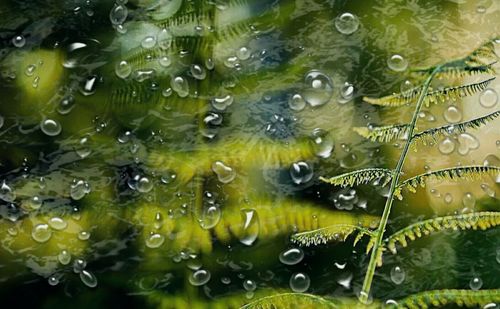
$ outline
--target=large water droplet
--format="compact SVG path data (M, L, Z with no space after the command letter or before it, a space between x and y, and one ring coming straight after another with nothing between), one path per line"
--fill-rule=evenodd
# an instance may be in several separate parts
M109 16L110 20L113 25L120 25L124 23L127 17L128 13L127 7L121 4L115 4L111 10Z
M250 58L251 54L251 53L250 49L244 46L237 50L236 55L240 60L246 60Z
M280 253L279 258L280 262L286 265L293 265L297 264L302 261L304 257L304 253L302 249L298 248L292 248Z
M199 223L202 228L205 229L210 229L216 226L220 220L221 218L221 208L216 205L210 205L204 207L201 215L199 219Z
M298 185L303 184L308 182L312 179L313 175L313 168L308 163L301 161L299 162L293 163L290 169L290 175L292 179L293 182Z
M243 222L243 226L241 235L238 240L243 244L249 246L253 245L253 243L257 240L260 230L260 224L257 212L253 209L242 209L241 212Z
M38 242L41 243L47 242L51 237L52 233L48 225L46 224L39 224L35 226L34 226L32 230L32 234L31 234L33 239Z
M480 145L478 139L472 135L468 133L461 133L458 137L459 146L458 149L458 153L462 155L466 155L472 150L478 149Z
M308 275L304 273L296 273L291 276L289 283L290 287L294 292L298 293L302 293L308 290L310 285L310 279Z
M483 283L482 279L478 277L475 277L470 280L469 285L472 290L478 290L482 287Z
M394 284L399 285L403 283L405 279L405 274L404 270L400 267L398 266L396 266L392 268L390 274L391 279Z
M214 97L211 101L211 103L214 108L220 111L223 111L232 104L234 100L233 96L228 94L229 95Z
M300 111L304 109L306 105L306 102L304 98L299 94L295 94L291 96L288 101L288 104L291 109L296 111Z
M119 62L118 62L115 67L115 72L118 77L122 79L127 79L125 78L129 77L132 72L132 67L127 61L123 60Z
M320 157L321 158L326 158L330 157L332 152L334 148L334 142L331 136L327 131L320 128L317 128L312 131L311 137L314 143L316 156Z
M236 173L233 168L230 167L224 164L223 162L219 161L215 161L212 165L212 170L217 176L219 181L225 184L229 183L235 179L236 175Z
M195 79L202 80L206 78L206 69L201 66L197 64L192 64L190 68L190 71L192 75Z
M171 87L179 96L180 97L185 97L189 95L189 87L188 82L186 78L179 76L177 76L172 79L171 80Z
M350 13L347 12L340 15L335 18L335 26L336 28L340 33L348 35L354 33L359 27L359 21L358 17Z
M41 122L40 127L41 131L45 134L49 136L56 136L60 134L62 130L62 125L61 127L60 123L55 120L51 119L45 119Z
M162 235L157 233L152 233L154 234L149 235L146 240L145 242L147 247L152 248L158 248L164 243L165 239L166 238Z
M451 105L444 111L443 115L444 119L450 123L457 123L461 121L462 119L462 113L459 108L453 105Z
M387 60L387 64L390 69L397 72L401 72L406 70L408 66L408 62L403 56L396 54L394 55L393 55Z
M483 107L487 108L491 108L495 106L497 104L498 100L498 96L497 92L493 89L489 88L490 89L486 89L480 96L480 103Z
M195 271L188 279L191 285L192 284L194 286L200 286L204 285L210 281L211 276L210 272L206 270L201 269L196 271Z
M141 177L138 181L136 185L137 192L138 191L142 193L146 193L151 191L153 187L154 186L153 181L146 177Z
M317 70L312 70L306 74L305 79L305 87L302 93L303 98L312 106L319 106L327 103L331 98L333 94L333 83L329 76Z
M82 180L74 180L71 186L70 191L70 195L73 200L79 200L81 199L87 194L91 192L90 186L86 181Z
M91 272L86 270L82 270L80 273L80 278L83 283L87 286L91 288L95 288L96 287L98 282L96 276Z
M439 151L443 154L448 154L452 153L455 149L455 144L453 140L451 138L447 137L446 137L439 143L438 147Z

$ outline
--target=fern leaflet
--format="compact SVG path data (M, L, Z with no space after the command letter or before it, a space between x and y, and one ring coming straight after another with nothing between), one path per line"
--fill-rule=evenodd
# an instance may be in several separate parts
M392 175L392 171L388 169L382 168L367 168L343 174L329 178L322 177L318 178L324 182L334 185L337 185L343 187L358 185L363 184L368 184L373 181L378 180L384 177L386 178L384 185L388 183Z
M309 231L299 233L292 235L291 240L293 242L303 246L309 246L322 244L326 244L332 241L345 241L349 235L353 234L355 232L359 233L355 239L354 244L355 244L365 236L373 237L373 232L366 228L360 226L345 224L335 224L327 227ZM371 249L372 245L368 245L367 252Z
M498 302L500 301L500 289L494 289L490 290L442 290L428 291L409 296L399 301L398 302L398 308L406 308L415 309L440 307L448 305L456 305L460 307L464 306L467 307L482 307L488 304Z
M361 136L374 142L381 142L385 143L393 141L400 139L404 139L407 138L408 134L409 125L405 124L401 125L391 125L371 128L363 127L354 127L353 130Z

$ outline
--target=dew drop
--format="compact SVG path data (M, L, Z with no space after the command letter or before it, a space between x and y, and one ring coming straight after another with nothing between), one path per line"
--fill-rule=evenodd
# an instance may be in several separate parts
M333 83L329 76L317 70L312 70L306 74L305 79L305 87L302 93L303 98L313 107L322 105L327 103L331 98L333 94Z
M172 90L176 92L179 96L180 97L187 97L189 94L189 88L188 81L184 78L180 76L175 76L171 81L171 86Z
M394 55L393 55L387 60L387 64L390 69L397 72L401 72L406 70L408 66L408 62L403 56L396 54Z
M391 279L394 284L399 285L403 283L405 279L405 273L403 269L398 266L396 266L392 268L390 274Z
M61 100L57 109L58 113L59 113L62 115L66 115L70 113L71 111L75 106L75 101L73 96L72 95L68 95L61 99Z
M443 115L444 119L450 123L457 123L461 121L462 119L462 112L456 106L452 105L451 105L444 111Z
M234 100L233 96L228 94L229 95L214 97L211 101L211 103L214 108L220 111L223 111L232 104Z
M280 253L279 258L280 262L286 265L294 265L299 263L303 260L304 256L304 253L302 249L298 248L292 248Z
M291 276L291 277L289 281L289 285L293 292L300 293L306 292L309 289L310 285L310 279L308 275L304 273L296 273Z
M257 287L257 285L255 281L248 279L243 282L243 286L246 291L251 292L255 291Z
M223 162L219 161L215 161L212 165L211 167L213 172L217 175L219 181L225 184L232 182L235 178L236 177L236 173L233 168L230 167L224 164Z
M491 197L495 197L496 196L496 192L495 191L492 187L487 184L484 183L480 185L481 189L489 196Z
M444 199L445 203L450 204L452 201L453 203L453 197L450 193L446 193L444 196Z
M438 147L439 151L443 154L448 154L452 153L455 149L455 144L453 140L451 138L447 137L446 137L439 143Z
M47 281L50 286L56 286L59 282L59 278L58 278L55 276L50 276Z
M24 47L26 43L26 39L22 35L18 35L12 38L12 43L15 47L20 48Z
M483 283L482 279L478 277L475 277L470 280L469 285L472 291L473 290L478 290L482 287Z
M353 33L357 31L359 27L359 21L358 17L350 13L347 12L340 15L335 18L335 26L337 30L338 31L343 34L348 35Z
M199 221L200 226L204 229L210 229L216 226L219 222L221 218L221 208L216 205L212 205L208 207L204 207L200 218Z
M81 259L76 259L73 264L73 270L75 273L79 273L83 270L84 270L87 264L87 262L85 260Z
M462 199L463 206L467 209L471 210L475 208L474 207L476 202L476 200L473 194L469 192L465 193Z
M128 13L127 7L121 4L115 4L111 10L109 16L110 20L113 25L120 25L124 23L127 17Z
M493 107L497 104L498 100L498 95L496 91L494 89L488 88L480 95L480 103L483 107L487 108L491 108Z
M51 119L45 119L41 122L40 127L41 131L45 134L49 136L56 136L60 134L62 130L62 128L59 122L55 120Z
M5 201L6 202L14 202L15 198L16 200L16 195L15 193L9 185L7 185L5 181L3 181L1 186L0 187L0 199Z
M249 59L251 55L251 51L247 47L243 46L236 52L236 56L241 60L245 60Z
M317 128L312 131L311 137L314 143L314 147L316 156L323 158L330 158L331 154L334 149L334 142L331 136L327 131L320 128Z
M91 234L90 232L84 231L80 231L78 234L78 239L82 240L85 241L83 240L88 240L90 238Z
M155 37L153 36L146 36L141 42L141 46L146 49L150 49L154 47L155 46L157 42Z
M132 71L132 67L127 61L123 60L119 62L118 62L115 67L115 73L119 78L124 79L128 78L131 75Z
M205 69L201 66L197 64L192 64L190 68L190 71L192 75L195 79L202 80L206 78L206 73Z
M91 192L90 185L85 181L81 180L77 180L75 179L72 184L70 190L70 195L73 200L79 200L81 199L87 194Z
M164 243L165 239L166 238L162 235L157 233L152 233L154 234L149 235L146 240L145 243L148 248L152 248L153 249L158 248Z
M38 196L34 196L29 200L29 204L30 208L35 210L40 208L42 206L43 202L43 200Z
M210 272L206 270L201 269L196 271L195 271L188 279L191 285L196 286L200 286L204 285L210 281L211 276Z
M48 223L51 228L57 230L64 230L67 226L68 225L66 221L59 217L54 217L50 219L49 219Z
M343 99L347 101L352 99L352 98L354 94L354 85L348 82L345 82L342 86L340 90L340 93Z
M154 184L153 185L153 181L146 177L141 177L138 181L136 185L137 192L146 193L150 192L153 188Z
M459 146L458 149L458 153L461 155L466 155L472 150L478 149L480 145L478 139L472 135L468 133L461 133L458 137Z
M92 76L88 76L83 82L80 88L80 93L84 95L85 96L89 96L94 94L96 90L97 86L98 77L95 75L90 75Z
M293 182L298 185L307 183L308 182L312 179L313 175L313 168L307 163L303 161L293 163L290 169L290 175L292 179Z
M46 242L51 238L52 234L51 230L47 224L39 224L32 228L32 238L37 242L42 243Z
M243 224L242 232L238 240L243 244L247 246L252 246L257 239L260 231L260 224L258 215L255 209L241 209L241 213Z
M288 101L288 104L291 109L295 111L300 111L304 109L306 105L306 102L304 98L299 94L295 94L291 96Z
M58 255L57 257L60 264L61 263L63 265L68 265L71 261L71 254L66 250L62 250Z
M87 286L91 288L95 288L96 287L98 282L96 277L93 273L86 270L82 270L80 273L80 278L83 283Z

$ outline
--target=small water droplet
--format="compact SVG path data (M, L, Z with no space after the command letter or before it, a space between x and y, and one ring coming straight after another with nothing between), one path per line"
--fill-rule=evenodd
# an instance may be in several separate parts
M496 192L495 191L492 187L487 184L484 183L480 185L481 189L489 196L491 197L495 197L496 196Z
M469 285L472 291L473 290L478 290L482 287L483 283L482 279L478 277L474 277L470 280Z
M15 198L16 200L16 195L15 193L9 185L4 181L3 181L1 186L0 187L0 199L5 201L6 202L14 202Z
M398 54L394 54L387 60L387 64L390 69L397 72L401 72L406 70L408 66L408 61L402 56Z
M444 199L445 203L450 204L452 201L453 203L453 197L450 193L446 193L444 196Z
M66 115L70 113L71 111L75 106L75 101L73 96L72 95L68 95L68 96L63 97L59 103L57 110L61 115Z
M345 82L342 86L340 90L340 93L342 97L345 101L347 101L351 100L354 95L354 85L348 82Z
M233 168L230 167L224 164L223 162L219 161L215 161L212 165L212 170L217 176L219 181L225 184L232 182L235 178L236 177L236 173Z
M68 225L66 221L59 217L54 217L50 219L49 219L48 223L51 228L57 230L64 230L67 226Z
M60 134L62 130L62 127L58 121L51 119L45 119L41 122L40 127L41 131L45 134L49 136L56 136Z
M446 137L439 143L438 147L439 151L443 154L448 154L452 153L455 149L455 142L451 139L452 138Z
M279 258L280 262L286 265L294 265L299 263L303 260L304 256L304 253L302 249L298 248L292 248L280 253Z
M89 271L85 270L82 270L80 273L80 278L83 283L87 286L91 288L95 288L97 285L97 279L93 273Z
M12 43L15 47L20 48L24 47L26 43L26 39L21 35L17 35L12 38Z
M189 87L188 82L186 78L179 76L175 76L171 81L171 89L177 93L179 97L187 97L189 94Z
M451 105L444 111L443 115L444 119L450 123L457 123L461 121L462 119L462 113L459 108L453 105Z
M359 26L359 21L358 17L350 13L347 12L340 15L335 18L335 26L337 30L338 31L343 34L348 35L353 33L358 30Z
M461 133L458 137L459 146L458 149L458 153L461 155L466 155L472 150L478 149L480 145L479 141L476 137L469 133Z
M190 68L190 71L192 75L195 79L202 80L206 78L206 73L205 69L201 66L197 64L192 64Z
M72 184L70 190L70 195L73 200L79 200L81 199L87 194L91 192L90 186L86 181L82 180L77 180L75 179Z
M43 202L43 200L38 196L33 196L29 201L29 205L31 208L35 210L40 208L42 206Z
M164 242L165 241L165 237L163 235L156 233L152 233L152 234L148 236L145 242L146 246L153 249L155 248L159 248Z
M91 234L90 232L84 231L80 231L78 234L78 239L82 240L85 241L83 240L88 240L90 238Z
M256 290L257 286L256 282L252 280L248 279L243 282L243 286L246 291L252 292Z
M156 37L152 36L146 36L141 42L141 46L146 49L150 49L154 47L156 45L157 41L156 42Z
M62 250L58 255L58 261L63 265L68 265L71 261L71 254L66 250Z
M405 274L404 270L400 267L398 266L396 266L392 268L390 274L391 279L394 284L399 285L403 283L405 279Z
M331 154L334 149L334 142L331 136L327 131L320 128L315 128L312 133L311 137L314 143L314 147L316 156L323 158L330 158Z
M333 94L333 83L329 76L317 70L312 70L305 75L305 87L302 93L303 98L313 107L322 105L327 103L331 98Z
M195 271L188 279L191 285L196 286L200 286L204 285L210 281L211 276L210 272L206 270L201 269L196 271Z
M34 226L32 230L32 238L36 241L40 243L42 243L46 242L51 238L52 234L51 230L47 224L39 224L35 226Z
M84 95L85 96L89 96L94 94L97 88L98 76L94 75L90 75L92 76L88 76L83 82L80 88L80 93Z
M462 199L463 206L467 209L469 210L473 210L476 202L476 200L473 194L469 192L468 192L466 193L465 193Z
M306 105L306 102L304 98L299 94L295 94L291 96L288 101L288 104L291 109L295 111L300 111L304 109Z
M483 107L487 108L491 108L493 107L497 104L498 100L498 95L496 91L494 89L488 88L480 95L480 103Z
M228 94L229 95L214 97L211 101L211 103L214 108L220 111L223 111L232 104L234 100L233 96Z
M303 161L293 163L291 167L290 168L290 175L292 179L293 182L298 185L307 183L308 182L312 179L313 175L313 170L312 166L307 163Z
M245 60L249 59L251 55L251 51L247 47L243 46L236 52L236 56L241 60Z
M257 239L260 231L260 224L257 212L253 209L242 209L241 212L243 223L242 233L239 238L239 241L243 244L247 246L252 246Z
M216 205L211 205L207 207L204 207L201 216L199 220L200 226L204 229L210 229L216 226L219 222L221 218L221 208Z
M292 290L293 291L297 293L303 293L307 291L309 289L310 285L310 279L308 275L304 273L296 273L291 276L291 277L289 281L289 285Z
M146 193L150 192L153 188L154 186L153 181L146 177L141 177L138 181L136 185L137 192L138 191L142 193Z
M85 260L81 259L76 259L73 264L73 270L75 273L79 273L83 270L84 270L87 264L87 262Z
M115 73L119 78L124 79L128 78L131 75L132 71L132 67L127 61L123 60L119 62L118 62L115 67Z
M127 7L121 4L115 4L111 10L109 16L110 20L113 25L120 25L124 23L127 17L128 13Z

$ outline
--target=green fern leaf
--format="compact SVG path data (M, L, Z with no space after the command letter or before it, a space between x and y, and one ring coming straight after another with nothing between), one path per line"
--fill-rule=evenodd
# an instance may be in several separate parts
M355 225L342 224L338 224L310 231L303 232L292 235L291 241L298 244L302 246L316 246L322 244L326 244L332 241L345 241L348 236L356 232L358 233L354 243L355 244L365 236L373 237L374 236L372 231L363 227Z
M479 229L483 230L500 225L500 212L476 212L478 213L473 213L447 216L434 218L415 223L391 235L387 240L387 247L393 254L397 253L396 247L396 243L400 244L406 248L408 240L412 241L418 238L437 232L445 230L464 230L471 229L475 230Z
M337 185L343 187L358 185L363 184L368 184L373 181L385 178L384 185L388 183L392 175L392 171L388 169L380 168L367 168L343 174L329 178L322 177L318 178L324 182L334 185Z
M436 137L439 136L448 135L454 133L462 133L469 129L473 129L478 128L495 119L500 116L500 111L497 111L481 117L480 117L467 121L455 124L447 125L423 131L415 134L412 139L415 143L414 145L420 142L426 145L430 141L436 142Z
M402 198L401 193L402 189L405 188L411 192L415 193L418 186L425 187L425 183L427 179L431 178L439 180L474 179L482 178L485 175L497 176L500 172L500 167L492 166L473 165L471 166L454 167L432 171L409 178L400 183L396 189L395 194L400 200Z
M299 293L282 293L284 294L279 294L261 298L255 301L245 305L240 308L243 309L263 309L286 308L339 308L338 303L335 303L325 298L315 295L311 294Z
M363 127L354 127L353 130L361 136L374 142L380 142L385 143L395 141L395 140L407 138L408 134L409 125L404 124L402 125L391 125L371 128Z
M466 307L482 307L491 303L496 303L500 301L500 289L493 289L491 290L440 290L428 291L409 296L403 299L398 301L398 308L422 309L448 306L455 307L453 306Z
M399 93L395 93L391 95L380 98L363 97L363 101L370 104L375 105L391 107L397 107L406 105L416 101L421 91L422 87L415 87L413 88Z
M436 74L436 78L441 79L445 78L450 79L479 75L480 74L488 74L495 75L496 72L493 66L498 62L495 61L488 64L469 64L464 60L459 60L450 63L442 67L438 73ZM429 75L436 67L427 67L425 68L416 68L410 71L413 73L420 75Z

